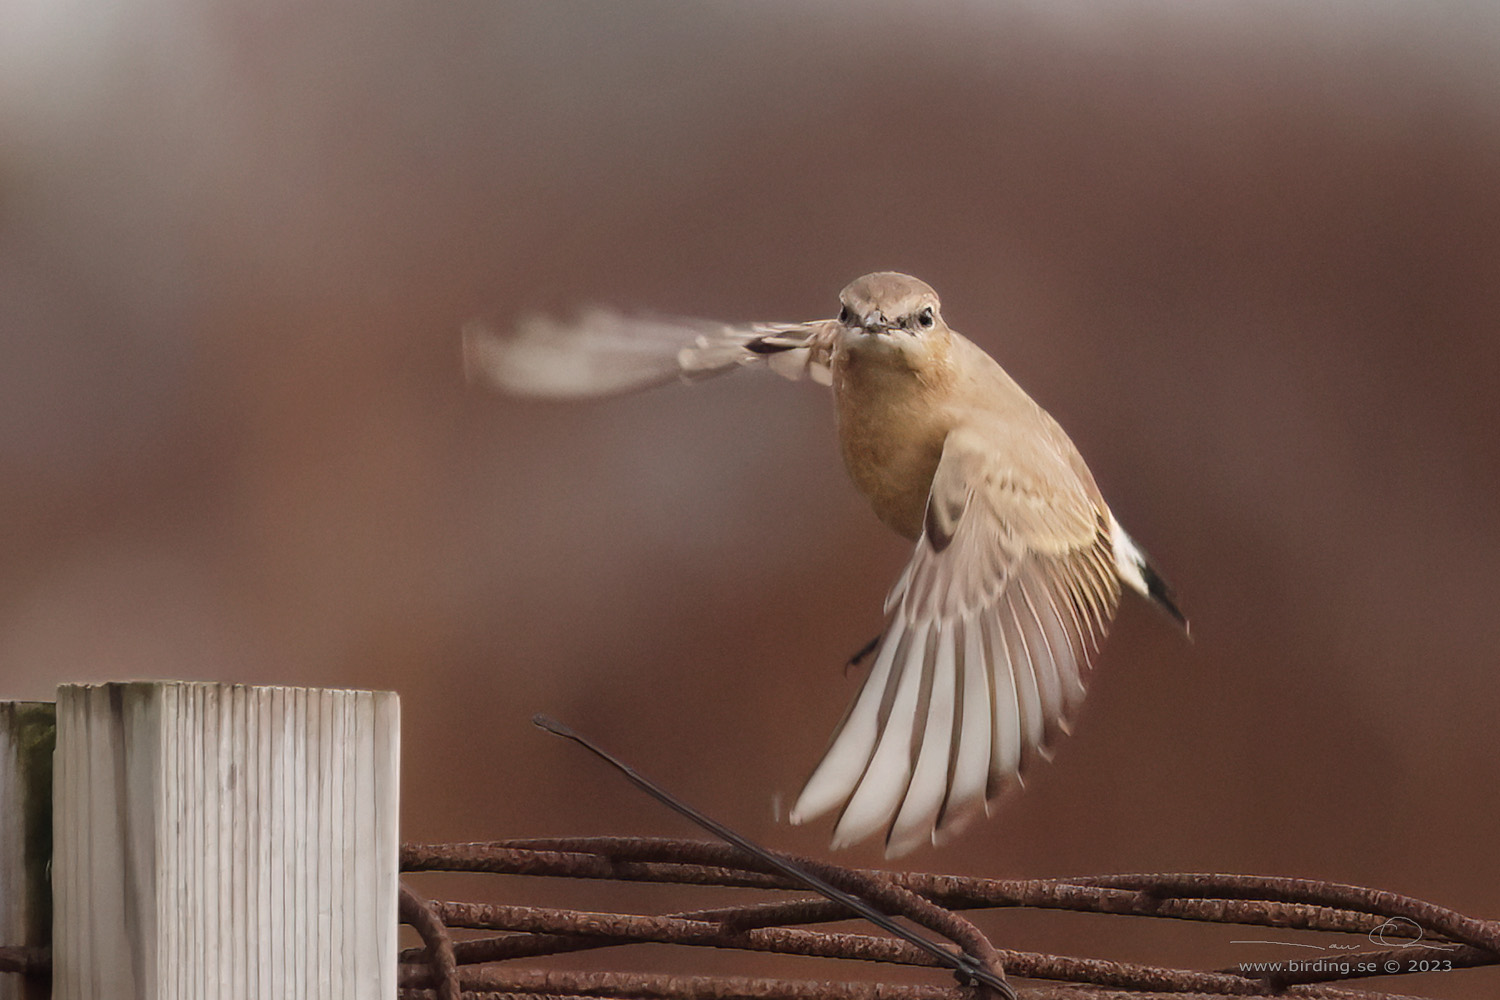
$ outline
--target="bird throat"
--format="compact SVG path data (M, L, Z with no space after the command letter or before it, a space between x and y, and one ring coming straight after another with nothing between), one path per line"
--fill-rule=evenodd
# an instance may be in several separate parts
M933 405L942 388L912 368L904 352L878 347L873 350L842 350L834 362L834 390L841 448L846 467L857 488L864 494L881 520L902 536L914 539L920 536L928 493L949 427L946 406Z

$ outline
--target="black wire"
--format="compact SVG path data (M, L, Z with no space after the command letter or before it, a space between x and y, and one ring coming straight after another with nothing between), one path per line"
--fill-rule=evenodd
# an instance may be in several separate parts
M1006 981L990 972L975 958L967 953L956 954L924 936L900 924L862 899L836 887L771 851L760 846L682 801L642 775L586 737L550 717L538 714L532 720L535 725L549 732L577 743L621 772L628 780L657 800L721 839L763 861L782 874L850 910L884 930L918 948L958 974L961 981L970 984L977 982L990 987L1006 1000L1017 1000L1014 990Z

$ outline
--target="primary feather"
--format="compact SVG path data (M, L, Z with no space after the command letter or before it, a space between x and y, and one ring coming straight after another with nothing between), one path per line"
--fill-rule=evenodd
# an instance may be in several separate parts
M464 367L470 380L482 380L511 394L559 399L580 399L633 392L678 380L700 380L760 362L787 378L809 377L827 383L827 364L810 340L817 331L815 324L755 324L739 326L680 318L642 318L596 309L571 324L538 317L522 323L513 335L502 337L480 323L470 323L463 331Z

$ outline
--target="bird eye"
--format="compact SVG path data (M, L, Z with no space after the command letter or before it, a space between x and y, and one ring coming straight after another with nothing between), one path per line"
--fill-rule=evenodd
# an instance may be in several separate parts
M844 306L841 310L838 317L839 322L845 325L850 324L852 316L848 307Z
M918 323L923 329L931 328L934 324L935 320L933 308L929 306L923 309L918 315Z

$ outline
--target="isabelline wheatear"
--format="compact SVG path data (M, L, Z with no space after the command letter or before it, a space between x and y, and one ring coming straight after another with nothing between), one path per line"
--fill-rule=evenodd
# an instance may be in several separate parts
M1084 678L1118 604L1122 584L1156 602L1186 628L1170 590L1112 515L1086 465L1064 431L984 351L945 324L936 292L920 280L891 271L861 276L843 290L837 318L803 323L730 325L690 320L637 319L597 311L570 325L536 321L503 338L475 326L464 331L465 364L469 374L515 394L571 399L631 391L678 379L694 380L761 363L790 378L806 376L832 387L841 449L850 476L884 523L916 544L913 555L886 598L887 627L866 651L873 657L866 679L790 814L795 824L841 808L832 839L837 848L885 831L888 856L949 837L1013 784L1032 761L1045 758L1085 697Z

